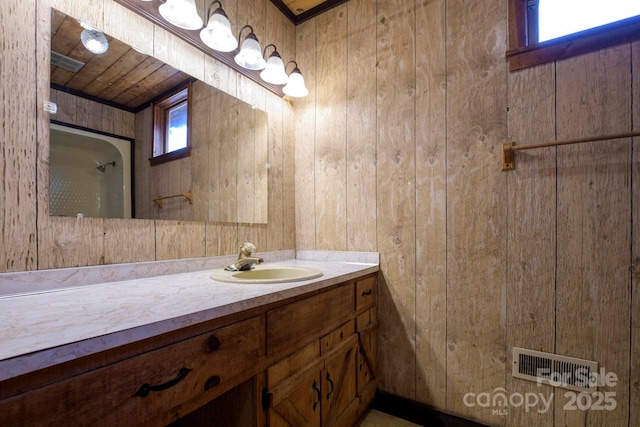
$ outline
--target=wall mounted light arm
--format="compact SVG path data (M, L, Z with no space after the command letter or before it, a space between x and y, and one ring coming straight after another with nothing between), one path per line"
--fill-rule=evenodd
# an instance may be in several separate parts
M201 40L208 46L216 51L225 52L230 52L235 50L238 45L238 41L234 36L231 29L231 25L226 14L223 9L220 1L214 0L209 6L207 10L207 26L201 30L200 35ZM218 7L211 13L212 7L217 3Z
M265 56L269 47L273 47L273 51L267 60L265 69L261 71L260 76L264 81L272 84L281 85L287 83L288 77L285 71L285 67L280 55L277 50L277 47L273 44L268 44L263 51L263 57Z
M295 66L288 78L287 84L283 87L283 93L291 97L303 97L307 96L309 92L305 85L304 79L296 61L290 61L285 65L285 70L288 65L293 63Z

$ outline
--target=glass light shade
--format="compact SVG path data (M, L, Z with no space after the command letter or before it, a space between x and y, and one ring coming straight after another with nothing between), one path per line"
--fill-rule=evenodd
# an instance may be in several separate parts
M303 77L298 68L295 68L289 76L287 84L283 87L283 91L285 95L292 97L303 97L307 96L309 92L305 85Z
M267 61L265 69L261 71L260 76L265 82L277 85L281 85L287 83L288 77L285 71L284 63L279 55L275 52L271 54L271 55Z
M203 27L203 23L202 19L198 14L195 3L195 0L167 0L166 2L159 6L159 11L162 17L170 23L178 27L189 30L197 30Z
M238 45L237 41L231 30L231 26L228 19L223 14L214 12L209 19L208 24L200 33L200 37L205 44L216 51L225 52L230 52L236 49Z
M83 45L91 52L95 54L103 54L108 50L109 46L108 42L104 34L98 30L92 29L87 29L82 30L81 36L81 40Z
M262 52L259 44L253 33L252 33L247 36L242 44L242 47L240 51L235 57L235 62L244 68L251 70L261 70L265 68L266 62L262 56Z

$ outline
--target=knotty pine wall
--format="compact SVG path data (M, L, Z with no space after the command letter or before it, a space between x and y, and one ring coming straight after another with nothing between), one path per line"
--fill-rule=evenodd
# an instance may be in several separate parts
M0 162L0 219L2 243L0 247L0 272L16 271L234 254L242 241L254 241L261 251L295 248L294 196L292 191L294 175L293 107L290 101L279 98L249 80L110 0L7 0L0 9L1 43L0 106L1 127ZM54 7L72 16L86 19L109 34L147 52L153 52L156 57L246 102L256 105L269 113L268 158L272 166L269 175L268 225L261 225L180 221L130 220L84 218L81 222L73 218L48 217L48 114L42 111L43 101L50 99L49 70L50 7ZM225 0L225 9L235 29L249 22L262 40L275 43L284 58L293 58L296 28L267 0ZM198 0L202 16L209 2Z
M627 140L518 152L516 171L501 172L499 145L511 137L520 144L640 130L640 43L628 44L510 74L505 58L507 35L507 0L353 0L296 27L296 55L311 95L295 103L296 167L296 245L297 249L369 250L381 253L379 358L380 388L450 413L499 426L631 426L640 425L640 292L638 282L640 239L640 193L639 140ZM593 360L620 378L616 387L599 390L616 393L616 410L565 411L565 391L511 378L513 345ZM466 406L463 399L466 393L499 393L503 388L509 397L514 393L543 393L546 399L555 391L552 407L545 413L510 406L507 415L492 414L494 407Z

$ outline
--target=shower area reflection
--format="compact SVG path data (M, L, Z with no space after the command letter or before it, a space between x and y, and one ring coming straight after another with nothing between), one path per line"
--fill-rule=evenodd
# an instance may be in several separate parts
M52 123L50 127L50 157L49 161L50 171L50 196L49 201L50 215L119 218L132 218L131 171L131 141Z

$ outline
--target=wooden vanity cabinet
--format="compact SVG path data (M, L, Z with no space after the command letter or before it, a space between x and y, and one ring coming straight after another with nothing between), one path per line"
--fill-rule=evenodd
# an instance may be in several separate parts
M0 426L50 426L57 425L90 426L185 425L273 427L284 426L352 427L362 415L374 396L377 383L376 374L376 273L303 296L234 314L229 320L220 319L210 324L194 325L195 329L178 330L176 335L157 337L144 343L132 343L126 352L116 349L116 356L108 352L95 355L85 370L82 358L52 368L56 377L36 372L9 381L20 384L0 393ZM0 383L0 390L8 383Z
M267 312L267 353L279 354L288 350L290 354L268 368L264 400L264 405L268 412L267 425L274 427L318 426L325 427L349 427L354 425L372 401L377 384L376 373L377 329L376 312L377 284L376 275L371 275L349 282L334 290ZM301 349L291 352L297 346Z
M192 400L211 400L256 374L249 367L256 367L256 361L264 359L264 317L257 316L115 363L0 401L0 426L128 426L152 424L160 424L171 417L170 410Z

